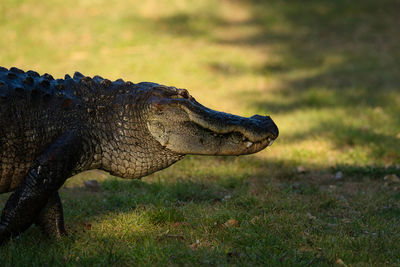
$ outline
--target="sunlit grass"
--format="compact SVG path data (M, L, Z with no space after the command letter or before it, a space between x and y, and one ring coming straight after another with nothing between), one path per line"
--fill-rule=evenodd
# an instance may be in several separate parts
M99 75L111 79L121 78L135 82L149 81L186 88L201 103L211 108L240 115L269 114L279 126L280 136L271 148L254 155L241 157L205 157L189 156L172 167L138 181L127 181L94 171L70 179L61 191L69 237L58 241L47 239L33 226L18 239L1 248L0 259L1 266L52 265L240 265L331 265L340 260L349 265L399 265L399 184L382 180L388 174L400 174L400 125L399 62L398 7L393 1L353 3L346 1L215 1L211 0L127 1L57 1L6 0L0 2L0 64L6 67L16 66L25 70L32 69L59 78L78 70L87 75ZM82 185L88 179L96 179L101 187L93 192ZM239 227L228 227L224 224L231 219L236 220ZM343 174L341 179L334 179L339 171ZM2 203L6 201L8 194L1 197Z

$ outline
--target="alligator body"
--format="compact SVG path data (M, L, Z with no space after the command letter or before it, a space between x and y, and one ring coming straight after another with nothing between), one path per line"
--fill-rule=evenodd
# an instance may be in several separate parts
M58 190L68 178L77 173L95 168L107 171L114 175L130 179L142 177L167 167L189 154L216 155L238 155L255 153L270 145L278 135L278 129L270 117L256 115L249 118L245 118L208 109L200 104L184 89L179 89L146 82L136 84L119 79L113 82L98 76L87 77L77 72L73 77L66 75L64 79L55 79L49 74L40 75L33 71L25 72L16 68L7 69L0 67L0 193L13 191L2 212L0 224L0 244L24 231L33 224L37 225L48 235L58 237L65 234L62 207L58 194Z

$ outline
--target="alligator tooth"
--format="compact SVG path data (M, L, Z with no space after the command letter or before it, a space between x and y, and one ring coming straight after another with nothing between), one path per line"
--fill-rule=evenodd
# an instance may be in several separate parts
M273 144L274 140L270 138L268 138L268 143L269 141L268 146L271 146Z
M249 141L246 142L246 147L248 148L253 145L253 143Z

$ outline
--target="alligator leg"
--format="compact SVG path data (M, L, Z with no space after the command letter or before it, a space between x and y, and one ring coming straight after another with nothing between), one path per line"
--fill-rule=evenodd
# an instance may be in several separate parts
M49 200L58 190L63 184L67 178L71 176L72 170L76 167L82 153L82 139L79 134L69 132L63 135L50 145L46 151L38 157L26 176L24 180L10 197L6 204L1 217L0 226L0 245L8 240L11 236L15 236L24 231L33 224L47 204Z
M51 237L58 238L67 234L64 225L63 213L62 206L58 192L56 192L50 196L46 205L42 210L36 220L35 223L45 234Z

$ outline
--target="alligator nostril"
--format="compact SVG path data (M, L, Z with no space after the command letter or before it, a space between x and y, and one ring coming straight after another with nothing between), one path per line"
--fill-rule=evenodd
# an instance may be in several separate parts
M279 136L279 130L277 126L276 126L274 122L274 127L273 132L275 139Z
M273 135L273 139L276 139L279 135L279 130L275 123L272 120L271 118L270 123L268 126L268 131Z

